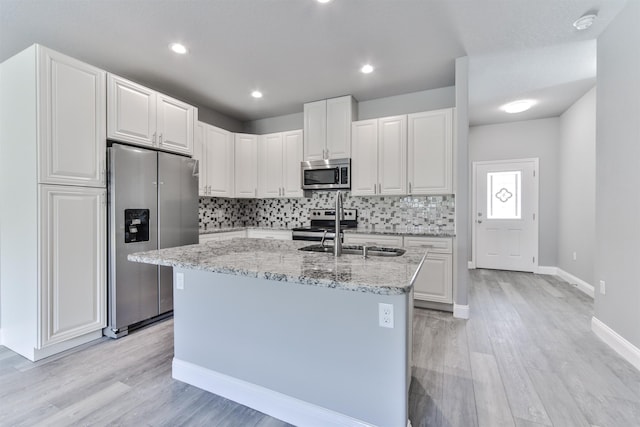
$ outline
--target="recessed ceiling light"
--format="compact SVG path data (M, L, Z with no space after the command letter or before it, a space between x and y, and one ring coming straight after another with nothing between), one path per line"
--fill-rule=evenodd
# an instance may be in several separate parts
M262 98L263 95L261 91L256 90L251 93L251 95L252 97L257 98Z
M316 0L320 3L327 3L331 1L332 0Z
M185 54L188 52L187 48L183 45L179 43L171 43L169 46L170 49L174 52L180 54Z
M372 65L368 64L367 64L363 66L360 71L365 74L368 74L374 71L374 67Z
M578 19L573 23L573 26L578 30L585 30L592 26L594 22L597 17L597 13L595 12L588 12L588 13L584 15Z
M519 100L503 105L500 109L507 113L513 114L523 112L529 110L532 106L536 104L536 100Z

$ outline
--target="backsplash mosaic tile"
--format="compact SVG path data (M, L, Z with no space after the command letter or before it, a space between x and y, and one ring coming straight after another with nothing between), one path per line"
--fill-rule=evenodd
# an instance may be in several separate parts
M214 228L241 227L247 226L288 228L309 226L309 209L330 208L334 206L335 192L313 192L311 198L277 199L235 199L200 197L200 228L204 230ZM369 197L351 196L349 192L344 192L344 207L358 209L358 225L364 227L375 227L396 226L442 232L455 232L454 214L455 210L455 199L454 195L434 196L397 196Z

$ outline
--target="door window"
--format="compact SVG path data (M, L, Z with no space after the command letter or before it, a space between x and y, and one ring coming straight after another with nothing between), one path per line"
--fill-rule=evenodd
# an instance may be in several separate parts
M521 219L521 170L509 171L491 172L487 173L487 219Z

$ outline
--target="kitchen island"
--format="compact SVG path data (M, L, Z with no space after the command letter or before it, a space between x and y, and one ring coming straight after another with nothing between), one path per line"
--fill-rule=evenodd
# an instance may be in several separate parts
M129 255L131 261L170 266L174 267L174 297L175 351L173 365L174 378L225 397L295 425L316 426L406 426L408 418L408 392L411 376L412 284L425 256L424 250L410 249L400 257L363 257L359 255L344 255L336 259L330 254L304 252L297 250L310 242L239 238Z

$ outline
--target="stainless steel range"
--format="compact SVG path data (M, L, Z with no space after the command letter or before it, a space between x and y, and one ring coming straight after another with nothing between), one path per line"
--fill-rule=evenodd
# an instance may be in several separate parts
M310 226L295 228L292 231L293 240L319 241L326 240L334 240L335 236L335 223L336 213L335 209L310 209ZM357 228L357 209L344 209L344 219L341 220L340 227L342 229ZM340 233L341 241L344 236Z

